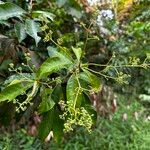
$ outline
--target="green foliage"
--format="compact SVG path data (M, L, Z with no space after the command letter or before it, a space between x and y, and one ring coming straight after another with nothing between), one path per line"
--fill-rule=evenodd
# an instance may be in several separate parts
M15 26L15 31L18 38L18 41L21 43L26 37L25 25L22 23L16 23Z
M80 62L80 57L81 59L82 52L81 48L76 48L72 47L72 49L75 54L78 61Z
M137 122L131 121L123 122L120 120L109 121L101 118L101 122L95 130L90 134L88 134L85 130L81 128L77 130L73 137L71 137L65 141L65 143L58 146L59 145L54 144L55 147L51 149L64 149L68 150L75 149L87 149L91 150L98 149L110 150L121 149L125 150L136 149L149 149L149 123L145 123L141 124L141 121Z
M54 118L55 116L54 109L52 109L50 110L43 115L43 119L41 124L40 125L39 129L39 133L38 133L40 138L44 141L47 136L52 129L53 128Z
M81 88L79 86L78 80L76 76L74 75L72 75L69 79L67 85L67 95L68 105L71 105L73 108L80 107L83 99L82 96L83 96L82 93Z
M101 83L98 77L89 71L85 69L87 68L83 68L83 72L80 73L80 79L83 80L89 84L92 88L93 92L97 92L101 90Z
M0 17L1 15L0 20L6 20L13 17L19 17L25 13L26 13L23 9L16 5L15 4L6 2L7 3L4 3L0 4Z
M51 96L52 90L48 88L43 88L45 89L42 89L41 95L42 99L42 103L41 101L39 108L39 112L42 113L46 112L50 110L54 107L55 103L52 98Z
M46 138L50 131L54 131L54 138L59 141L64 132L73 130L78 126L82 126L91 131L95 115L93 107L90 98L91 94L99 93L102 88L102 83L112 85L116 91L120 93L126 90L141 97L145 96L146 90L141 91L140 86L143 82L139 81L139 77L143 77L147 80L146 73L150 66L148 33L150 29L150 25L146 18L143 17L143 6L144 2L136 3L137 8L140 13L134 14L134 19L129 19L120 27L122 23L115 19L117 7L114 2L110 11L103 8L90 7L84 2L79 2L74 0L64 1L57 0L51 2L45 1L23 2L14 1L14 3L6 2L0 4L0 29L5 36L0 37L0 52L2 52L2 56L0 60L3 64L8 58L14 61L8 70L8 79L5 80L5 72L1 72L4 79L1 84L0 102L7 101L12 101L16 106L16 112L28 110L32 105L36 107L35 109L41 116L42 120L39 126L39 137L43 140ZM118 143L123 137L115 138L115 130L119 135L118 124L118 120L114 120L115 125L114 129L110 129L108 121L103 120L101 129L108 130L102 126L107 126L113 136L110 136L108 132L107 141L109 141L109 137L114 138ZM113 143L106 142L108 146L102 147L105 149L110 148L113 144L115 149L119 148ZM120 85L116 88L113 81L117 81ZM123 124L121 130L131 125L127 123L127 126ZM115 17L107 16L111 11ZM20 59L11 58L17 54ZM97 10L97 12L89 13L86 12ZM133 84L136 84L134 88L130 89ZM101 136L105 137L102 130ZM120 145L119 150L124 145ZM6 36L13 38L11 39L7 38ZM145 89L150 89L149 86ZM119 86L124 84L124 86Z
M32 13L32 17L35 18L40 18L38 17L42 16L51 20L52 22L53 20L55 16L55 15L49 12L43 11L33 11Z
M15 149L17 150L22 149L26 150L24 149L34 150L38 149L42 149L42 144L38 141L40 140L35 140L35 138L27 135L27 131L26 133L25 129L23 129L16 131L17 132L11 134L11 136L9 133L5 133L1 134L0 141L0 150L7 150Z
M61 140L61 138L63 135L63 120L60 119L59 115L61 115L61 112L57 109L59 108L55 107L53 108L47 112L43 114L43 119L39 127L39 131L38 135L40 139L44 141L47 136L52 129L53 131L55 140L57 141Z
M62 61L61 59L57 57L52 57L54 58L49 58L42 64L37 72L37 78L39 78L39 79L43 77L45 77L49 75L54 72L56 72L61 69L66 67L67 63L68 64L66 61Z
M67 63L65 64L71 65L73 62L73 58L72 60L71 56L67 51L67 49L63 49L59 51L56 49L52 47L49 47L47 48L49 56L52 57L58 57L61 61L65 61Z
M38 44L41 38L41 36L40 38L37 34L40 30L40 29L37 23L33 20L26 19L28 20L25 21L25 25L26 31L29 35L35 39L36 45Z
M8 100L10 101L13 100L19 95L23 93L32 86L33 82L29 81L31 82L27 81L19 80L13 80L0 94L0 102Z

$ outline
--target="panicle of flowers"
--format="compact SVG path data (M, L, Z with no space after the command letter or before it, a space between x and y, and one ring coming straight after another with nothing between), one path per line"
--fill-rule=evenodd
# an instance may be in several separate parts
M93 123L92 120L92 116L94 115L90 115L84 107L74 109L73 107L68 105L68 104L62 106L66 106L64 107L64 111L63 115L60 115L60 118L64 120L66 120L66 122L64 124L64 132L66 132L73 131L73 127L76 126L81 126L85 127L88 131L89 132L91 132L91 128Z
M50 41L52 37L52 33L53 33L50 29L48 33L47 32L43 40L45 42L46 42Z

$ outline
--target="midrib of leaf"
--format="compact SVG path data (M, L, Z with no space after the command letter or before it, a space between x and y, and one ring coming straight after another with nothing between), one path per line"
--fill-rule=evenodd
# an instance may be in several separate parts
M80 86L79 81L76 75L74 73L72 76L73 80L72 83L73 81L72 86L75 87L76 85L76 88L77 89L73 90L73 94L75 97L74 101L73 98L69 99L69 101L71 100L71 105L70 102L69 103L71 107L72 106L75 111L76 107L77 101L78 100L80 92L81 87ZM75 84L77 83L78 85ZM77 91L76 92L76 90L77 90ZM70 90L70 92L71 92L71 91Z
M80 87L78 87L78 89L75 99L73 106L73 107L75 111L77 100L80 90Z

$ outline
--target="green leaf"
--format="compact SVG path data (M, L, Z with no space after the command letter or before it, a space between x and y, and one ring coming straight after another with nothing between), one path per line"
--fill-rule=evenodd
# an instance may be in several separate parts
M40 113L43 113L48 111L54 107L55 103L51 97L52 90L47 88L44 88L42 92L41 98L42 96L42 102L40 103L39 110Z
M7 2L3 4L0 4L0 20L6 20L12 17L19 17L25 13L26 13L23 9L16 5L12 3Z
M37 76L39 79L47 76L54 72L55 72L61 69L66 68L73 64L73 60L72 59L67 52L63 51L65 53L60 52L62 51L57 51L56 49L52 47L48 47L48 52L51 57L46 60L41 66L37 72Z
M39 129L38 135L41 140L44 141L45 139L48 135L51 130L52 130L54 118L55 117L55 113L54 108L49 111L43 114L43 118L40 124Z
M63 91L61 84L58 84L58 86L57 84L52 92L51 97L55 103L58 103L60 100L64 100L64 96Z
M33 20L27 19L25 22L25 27L26 31L29 35L35 39L36 45L38 45L38 44L41 39L41 37L39 37L37 33L40 32L40 28L38 23L37 23Z
M53 20L55 16L55 15L49 12L43 11L34 11L32 12L32 16L33 18L37 18L41 15L42 15L47 18L53 21Z
M101 82L98 77L87 70L85 69L82 70L85 72L81 72L79 76L80 76L80 79L85 81L85 82L89 83L91 87L94 92L97 92L101 90L101 86L102 86Z
M69 53L66 51L68 50L58 51L57 48L50 46L46 49L48 50L48 55L51 57L57 57L61 59L61 60L66 62L67 63L71 65L73 62L73 60Z
M45 139L48 135L50 131L53 131L54 133L54 137L57 141L60 140L63 134L63 120L61 120L59 116L61 115L61 112L57 109L59 108L55 107L53 108L47 112L43 114L43 118L41 123L39 127L39 131L38 135L40 139L44 141Z
M74 48L72 45L72 49L74 53L75 54L78 61L80 61L80 60L82 53L82 52L81 48Z
M19 43L22 43L20 42L26 38L26 36L25 25L23 23L19 23L19 22L15 24L15 31L18 38Z
M21 81L22 79L22 81L26 79L33 80L34 80L34 78L33 74L27 73L24 73L20 74L15 74L10 76L5 80L4 85L8 85L9 84L15 80L17 80ZM24 78L23 79L23 77L24 77Z
M19 95L23 93L28 89L31 87L32 87L33 83L33 82L22 81L16 80L14 83L14 81L8 86L0 93L0 102L8 100L10 101L14 99Z
M54 138L57 142L61 142L64 132L63 134L64 125L64 122L61 118L60 120L60 115L62 115L62 113L57 107L55 110L55 115L53 124L53 128Z
M66 90L67 96L67 100L68 104L74 107L74 108L76 107L80 107L84 99L84 96L79 86L77 77L74 75L72 75L69 79L67 83L67 89L66 87L67 92Z
M52 73L57 71L63 68L66 68L68 64L68 62L64 60L64 61L57 57L52 57L54 58L48 58L40 67L37 72L37 78L40 79L45 77L51 74Z

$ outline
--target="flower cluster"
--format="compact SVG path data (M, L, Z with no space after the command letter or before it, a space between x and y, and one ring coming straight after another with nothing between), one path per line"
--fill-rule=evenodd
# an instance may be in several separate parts
M90 133L92 125L93 124L92 121L92 115L90 115L84 107L73 109L75 108L66 105L64 111L63 115L60 116L60 118L66 120L65 124L64 125L64 131L66 132L73 131L73 127L76 126L82 126L86 128Z

